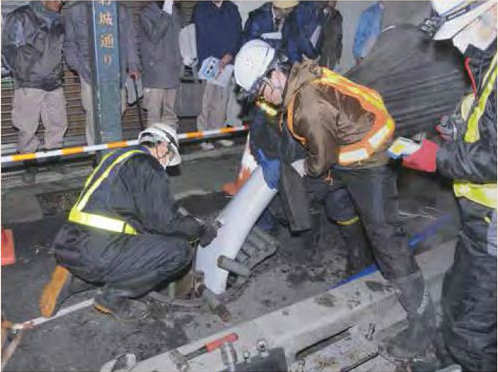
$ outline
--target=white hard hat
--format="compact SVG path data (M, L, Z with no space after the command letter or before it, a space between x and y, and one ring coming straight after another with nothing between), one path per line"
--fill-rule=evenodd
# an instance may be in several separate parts
M171 151L173 151L173 157L169 160L168 166L175 166L181 164L181 157L179 151L179 144L177 132L175 128L171 124L163 123L155 123L139 133L138 140L139 144L146 143L154 143L165 142L170 144Z
M272 65L275 60L276 52L269 44L262 40L258 39L254 39L244 44L236 56L234 64L234 74L237 84L243 88L249 95L253 95L258 92L264 77L266 76Z
M437 30L434 36L434 40L444 40L453 38L460 31L497 3L493 0L483 1L459 0L431 0L432 6L440 18L442 23L441 27Z

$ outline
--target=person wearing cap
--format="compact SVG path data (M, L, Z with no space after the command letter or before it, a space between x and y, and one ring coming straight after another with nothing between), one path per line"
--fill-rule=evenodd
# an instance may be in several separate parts
M288 16L299 3L298 1L277 1L269 2L250 12L244 28L244 43L254 39L261 39L269 43L274 48L278 50L281 47L283 35L282 36L283 27Z
M497 62L496 40L497 34L497 5L495 1L438 1L431 2L436 15L426 20L420 27L436 40L450 40L465 58L465 67L472 85L472 92L463 98L455 113L446 118L437 128L444 140L441 145L429 140L424 140L419 150L403 159L403 166L426 172L438 172L444 177L453 180L453 189L459 205L461 228L455 250L454 262L444 278L442 297L443 320L441 327L444 344L443 352L436 368L444 367L451 362L458 363L463 371L496 371L497 345L497 261L497 215L496 211L497 205L497 128L496 94Z
M282 109L281 124L305 150L304 173L312 178L328 179L335 192L342 190L343 200L336 200L335 204L340 207L345 203L352 203L370 241L376 261L383 275L395 288L399 299L408 314L409 328L396 337L409 340L403 344L405 355L416 356L426 351L432 344L432 336L435 330L435 318L434 307L420 270L408 245L406 234L399 228L396 179L396 173L388 165L387 149L391 143L394 130L394 121L384 105L382 98L376 91L353 82L340 75L309 60L294 64L290 70L282 62L273 48L259 39L243 45L235 60L234 78L250 99L260 98ZM269 187L278 183L278 168L266 161L261 163L264 177Z
M171 280L189 265L192 255L189 243L197 239L205 247L217 235L217 228L189 215L181 215L174 204L166 168L179 165L181 161L176 130L169 124L156 123L140 133L137 146L117 150L106 155L88 178L78 199L69 214L68 220L60 229L53 244L58 265L52 275L52 279L44 288L39 303L42 316L51 317L70 295L88 288L92 285L103 285L103 290L95 297L94 308L123 320L144 318L148 313L145 303L131 299L143 296L161 282Z

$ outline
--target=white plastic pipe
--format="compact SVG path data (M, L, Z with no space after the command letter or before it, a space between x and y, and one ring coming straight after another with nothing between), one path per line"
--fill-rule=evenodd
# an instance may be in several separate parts
M229 272L216 266L219 255L223 255L234 260L256 221L276 194L278 190L269 188L264 180L261 167L258 167L244 185L220 214L217 218L222 224L217 237L207 246L198 248L196 257L195 270L204 272L204 281L206 286L217 295L224 292L226 288L226 284Z

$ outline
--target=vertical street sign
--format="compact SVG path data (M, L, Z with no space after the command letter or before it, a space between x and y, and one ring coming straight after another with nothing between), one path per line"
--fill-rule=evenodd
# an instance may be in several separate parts
M92 1L92 22L93 46L92 80L95 131L97 143L105 143L113 141L118 141L122 139L121 116L120 68L118 33L118 14L116 1L106 0L99 0L97 1Z

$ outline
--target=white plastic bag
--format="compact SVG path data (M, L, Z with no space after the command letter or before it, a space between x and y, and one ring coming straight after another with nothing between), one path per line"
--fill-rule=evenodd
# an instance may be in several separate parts
M194 66L197 62L196 36L195 24L191 23L180 30L179 37L179 42L181 57L182 55L184 65L189 66Z

